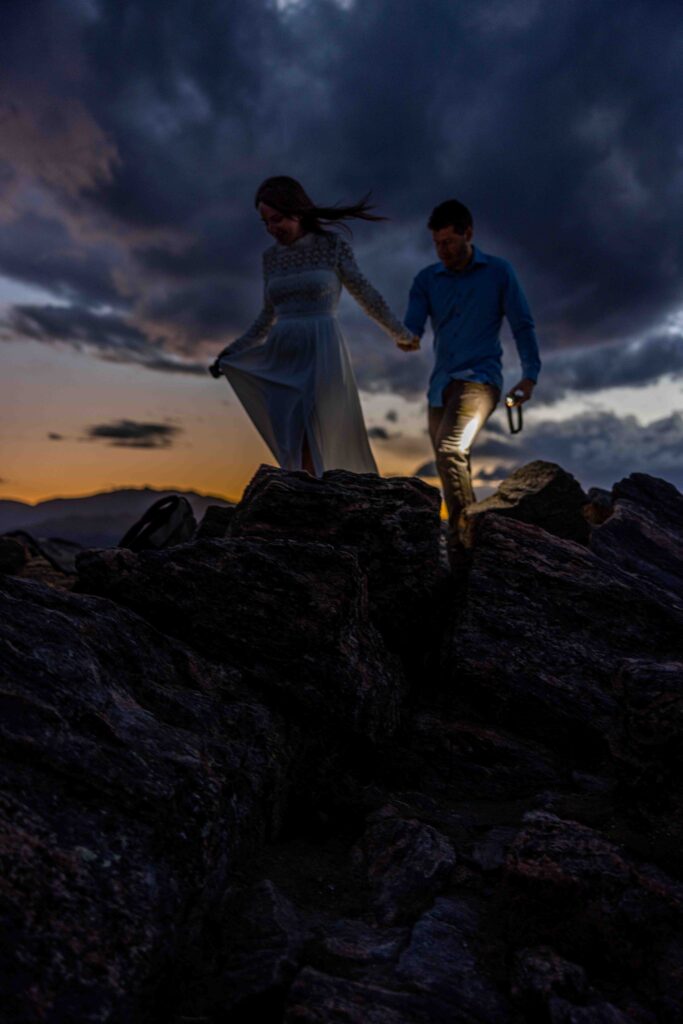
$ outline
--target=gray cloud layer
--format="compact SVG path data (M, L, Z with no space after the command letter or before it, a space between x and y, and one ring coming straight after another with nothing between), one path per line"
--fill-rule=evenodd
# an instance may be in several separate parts
M499 460L498 469L493 471L493 476L504 476L512 469L534 459L544 459L559 463L578 478L584 486L610 487L617 481L633 472L643 472L666 478L683 490L683 414L676 412L645 425L631 415L621 417L611 412L596 412L558 422L542 421L515 438L488 436L476 445L475 460Z
M168 370L179 366L167 353L179 353L199 372L198 352L205 341L216 347L249 323L260 303L259 252L264 245L251 203L256 184L269 173L292 173L322 202L355 197L370 188L392 223L357 229L360 262L400 312L413 273L432 258L424 222L434 203L456 194L473 208L479 241L515 262L533 305L546 353L559 351L543 382L547 402L574 388L594 390L616 379L638 384L681 368L680 346L657 332L665 316L679 307L683 261L683 154L678 127L683 119L683 63L679 0L583 0L560 6L533 0L492 0L476 5L429 0L420 5L368 0L342 6L333 0L309 0L280 13L270 0L189 5L179 0L138 4L115 0L81 0L67 5L4 0L0 82L6 99L0 108L0 274L45 288L74 306L54 332L54 310L19 310L14 330L46 341L83 339L99 355ZM425 386L430 354L404 360L353 314L352 348L362 386L414 395ZM609 365L599 363L599 346L611 342ZM619 348L638 337L648 339L640 349Z

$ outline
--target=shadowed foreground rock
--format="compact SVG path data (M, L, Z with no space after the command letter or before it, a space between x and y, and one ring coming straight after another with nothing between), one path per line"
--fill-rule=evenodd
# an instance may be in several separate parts
M158 1000L154 978L169 968L184 942L183 923L193 906L211 898L216 886L226 885L238 859L275 831L283 813L296 736L282 718L242 690L239 672L209 663L109 601L63 593L34 583L6 578L0 582L0 639L3 657L0 727L4 766L4 791L0 804L2 839L2 988L8 1020L108 1020L111 1013L135 1019Z
M2 1024L240 1024L251 1021L365 1024L678 1024L683 997L682 774L683 498L669 485L638 473L617 485L600 511L585 515L583 491L559 468L535 462L504 484L496 499L471 510L471 544L458 579L446 578L439 557L439 494L420 482L331 472L323 480L262 468L230 516L209 518L193 542L154 553L104 550L81 553L74 593L26 579L21 553L9 546L0 581L0 741L4 765L0 803Z
M316 720L343 725L373 739L393 731L397 722L403 678L399 664L390 656L368 617L366 584L353 553L321 544L301 544L283 541L258 542L232 539L223 541L207 540L154 552L134 553L117 549L87 552L78 559L80 588L125 605L168 634L201 651L219 663L240 667L256 690L276 694L290 704L305 706Z

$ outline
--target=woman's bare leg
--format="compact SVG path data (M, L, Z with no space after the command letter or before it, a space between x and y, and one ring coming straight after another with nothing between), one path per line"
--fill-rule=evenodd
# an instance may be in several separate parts
M310 474L310 475L315 476L315 470L307 434L304 434L302 449L302 469Z

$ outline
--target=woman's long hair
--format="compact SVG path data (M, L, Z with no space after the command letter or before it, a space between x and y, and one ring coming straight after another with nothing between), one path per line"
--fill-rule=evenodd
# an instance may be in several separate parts
M353 218L368 221L382 221L388 218L369 212L375 208L369 204L370 191L358 203L346 206L336 204L332 206L319 206L314 204L299 182L289 176L274 176L266 179L259 187L255 196L256 208L262 202L288 217L300 217L304 231L323 234L327 225L337 224L350 233L350 229L344 221Z

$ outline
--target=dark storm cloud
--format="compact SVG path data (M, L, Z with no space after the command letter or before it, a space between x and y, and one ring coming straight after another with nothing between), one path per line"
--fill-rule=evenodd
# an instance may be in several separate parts
M94 313L82 308L59 306L20 306L13 309L8 320L4 325L6 338L24 337L50 344L65 343L78 350L94 351L104 360L120 363L134 363L144 368L166 372L206 375L207 369L203 363L179 361L167 354L161 345L151 340L142 332L119 316Z
M123 419L113 423L93 425L88 428L85 436L87 440L98 441L103 441L115 447L138 448L150 449L155 448L167 448L171 446L175 438L181 431L179 427L167 424L134 421Z
M677 377L683 376L683 334L671 332L657 335L625 345L614 344L571 352L561 352L547 360L540 381L540 385L534 396L534 404L551 404L573 392L583 394L592 393L611 387L640 387L651 383L666 375Z
M15 220L0 225L0 273L14 280L42 288L62 299L73 302L85 302L92 305L122 305L122 299L112 279L115 257L111 247L102 243L88 246L71 238L63 223L55 218L26 213Z
M492 0L476 5L434 0L419 5L383 0L301 2L280 13L270 0L189 5L180 0L143 4L106 0L80 0L66 6L5 0L0 56L3 92L11 98L0 111L5 147L0 173L0 271L84 306L121 305L167 370L163 351L190 352L200 341L226 339L246 327L260 306L260 251L265 244L252 206L254 187L269 173L292 173L323 202L355 197L370 189L391 223L357 229L357 246L365 269L400 314L413 273L433 259L424 223L433 204L455 194L471 205L481 246L513 259L532 302L544 351L660 337L660 323L680 304L683 261L683 153L678 127L683 117L683 65L679 0L584 0L557 6L534 0ZM429 354L407 361L381 345L365 322L350 314L354 358L362 386L414 396L425 389ZM582 386L588 372L588 354L573 365L548 366L547 396ZM625 356L633 384L672 368L629 353ZM140 361L140 338L96 351ZM16 251L18 217L34 217L23 256ZM666 357L666 345L651 343L649 353ZM42 246L43 263L31 256Z
M611 487L616 481L633 472L644 472L667 479L679 488L683 488L683 464L680 457L683 446L683 414L678 411L644 426L632 415L620 417L610 412L595 412L560 421L543 421L527 428L523 434L504 440L493 437L480 439L474 451L475 469L477 460L489 462L499 458L498 471L505 475L518 466L535 459L543 459L558 463L578 478L585 487L592 486Z

